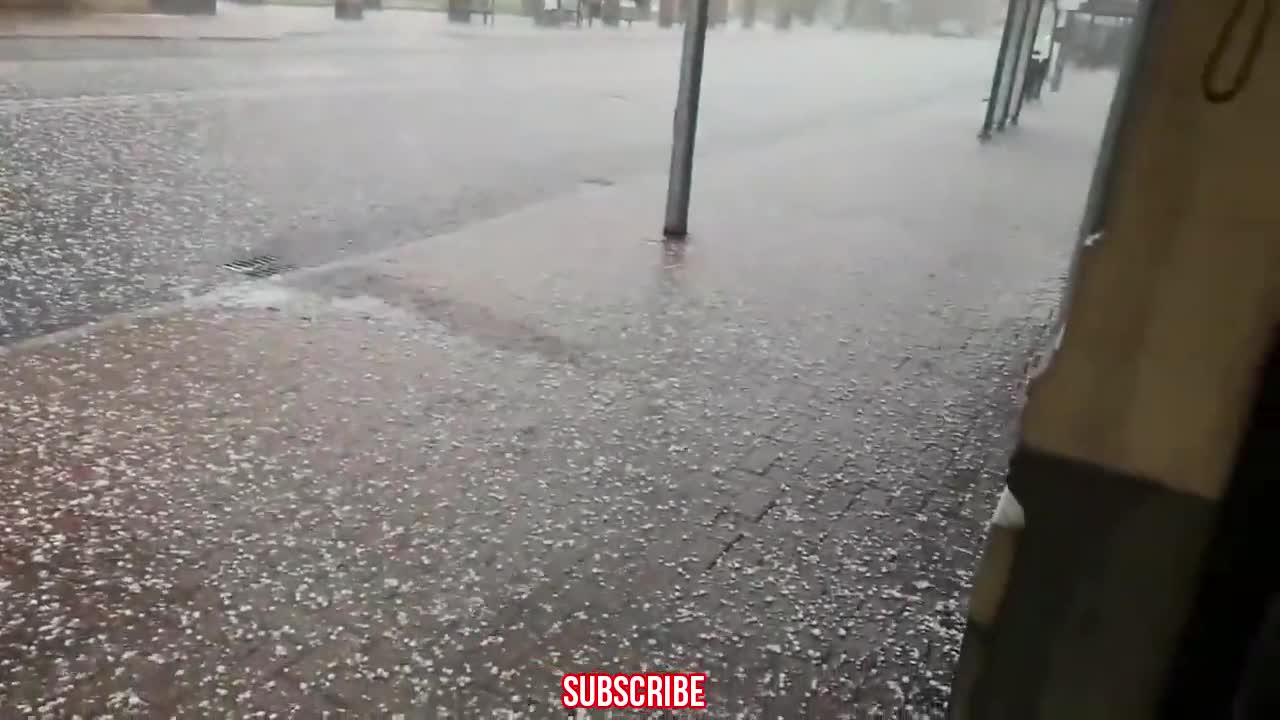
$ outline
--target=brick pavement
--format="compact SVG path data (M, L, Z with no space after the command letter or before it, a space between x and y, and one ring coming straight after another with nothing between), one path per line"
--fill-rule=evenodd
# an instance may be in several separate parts
M1055 303L1107 95L1104 78L1081 78L1072 92L1028 113L1025 128L983 148L971 139L980 107L941 102L851 136L829 127L698 167L693 240L682 253L654 243L663 189L658 177L582 191L381 255L297 273L9 348L0 377L0 653L0 715L42 717L558 717L558 674L566 671L705 670L712 675L709 718L939 717L963 619L963 594L1013 435L1021 376Z

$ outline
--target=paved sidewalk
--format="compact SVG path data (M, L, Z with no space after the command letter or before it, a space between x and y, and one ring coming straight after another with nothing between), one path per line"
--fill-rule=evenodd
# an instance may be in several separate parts
M1025 127L983 147L972 139L981 106L940 105L851 138L834 127L698 167L693 239L682 253L655 243L664 189L660 179L584 185L580 192L374 257L232 287L211 297L16 345L0 357L0 703L3 717L172 717L561 717L557 674L570 671L704 670L712 675L709 718L939 717L964 617L963 594L1010 445L1023 371L1054 307L1093 159L1108 89L1101 78L1083 78L1027 115Z

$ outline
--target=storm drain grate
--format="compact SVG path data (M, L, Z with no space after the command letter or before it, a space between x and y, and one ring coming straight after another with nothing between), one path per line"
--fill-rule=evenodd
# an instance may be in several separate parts
M270 255L258 255L252 257L236 260L222 265L227 269L254 278L266 278L289 270L294 267L286 263L276 256Z

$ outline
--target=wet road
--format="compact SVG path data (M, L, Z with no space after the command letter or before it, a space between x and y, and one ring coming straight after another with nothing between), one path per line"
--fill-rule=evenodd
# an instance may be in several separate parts
M534 32L511 19L492 32L477 27L450 32L432 15L399 14L396 28L375 24L328 36L249 44L70 41L0 42L0 311L0 343L74 326L101 316L199 292L235 279L219 266L241 257L271 254L294 266L309 266L422 238L573 189L581 183L614 183L637 174L661 171L667 158L678 47L678 35L644 28L620 32ZM867 124L941 100L972 99L976 116L990 49L986 42L851 36L817 30L788 36L724 32L710 42L700 153L728 155L818 128L838 126L856 134Z
M120 56L143 50L86 46L77 60L4 65L6 123L33 141L5 147L5 190L17 199L1 242L22 244L21 273L4 273L5 318L19 340L0 359L0 716L558 718L561 672L663 670L709 672L707 719L940 717L962 627L964 593L1012 439L1023 372L1054 310L1110 82L1082 76L994 144L974 143L983 61L980 43L811 34L722 37L713 42L692 243L681 254L652 243L662 205L674 39L658 35L542 34L513 30L504 35L438 32L427 49L410 29L387 37L352 34L253 48L186 47L169 63ZM219 268L230 258L267 251L308 269L256 283ZM217 292L51 337L35 334L217 285Z

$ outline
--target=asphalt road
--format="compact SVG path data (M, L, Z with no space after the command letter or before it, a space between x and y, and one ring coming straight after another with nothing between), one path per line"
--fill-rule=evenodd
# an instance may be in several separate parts
M661 173L667 163L680 33L652 28L539 31L507 18L496 28L449 29L435 16L387 13L376 22L333 34L265 43L13 40L0 42L0 331L0 345L196 293L239 279L222 264L267 253L292 266L307 266L416 240L573 190L582 183L611 184L631 176ZM812 131L842 127L857 134L867 124L971 95L976 124L992 54L992 41L903 37L813 29L784 34L767 29L718 31L709 41L699 153L702 158L744 152Z

